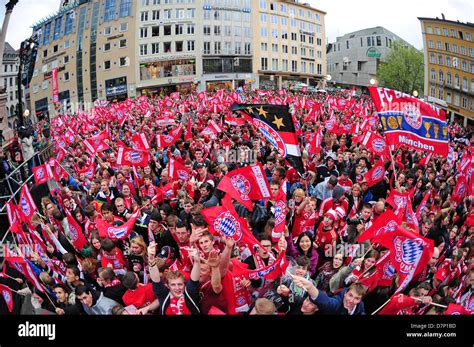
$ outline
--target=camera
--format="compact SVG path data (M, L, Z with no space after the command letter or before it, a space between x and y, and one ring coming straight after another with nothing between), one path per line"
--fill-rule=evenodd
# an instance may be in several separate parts
M361 224L365 221L364 220L362 216L354 218L348 219L347 220L347 224L350 225L354 225Z

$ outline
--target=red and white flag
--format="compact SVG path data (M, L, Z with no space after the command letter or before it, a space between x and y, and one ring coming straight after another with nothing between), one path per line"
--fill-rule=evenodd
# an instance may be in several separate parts
M310 139L310 145L309 150L310 154L314 155L320 153L321 149L321 145L323 138L322 127L319 127L318 131L312 133Z
M419 302L412 298L403 294L398 294L400 295L395 295L391 297L389 303L382 309L377 314L384 315L397 315L401 311L419 304Z
M232 272L234 277L243 276L247 279L251 280L255 280L264 278L268 280L274 280L280 277L285 274L289 264L286 258L285 252L280 252L276 260L271 264L267 266L253 270L248 270L248 265L240 262L235 258L232 259L233 263L233 268Z
M102 219L97 219L97 227L99 234L102 238L109 238L113 240L120 240L124 239L129 236L134 226L139 214L139 211L136 211L127 222L120 226L115 226L111 225L106 221Z
M468 192L468 184L465 176L458 176L457 180L456 185L452 194L452 199L459 204L464 198Z
M82 230L80 226L77 222L72 216L66 208L66 216L68 223L69 229L69 233L72 240L73 246L74 246L76 250L81 251L87 243L87 241L83 234Z
M132 144L132 148L136 150L147 151L150 149L150 146L147 138L145 134L143 133L140 133L133 135L131 140Z
M119 147L117 154L117 165L126 166L147 166L150 159L150 156L148 152L136 150L129 148Z
M381 156L387 157L388 151L388 146L386 140L380 136L375 133L369 131L366 134L363 138L361 142L364 146L366 146L368 150L377 155L383 157Z
M29 189L27 185L26 184L22 187L20 197L19 208L20 216L25 223L29 225L34 214L38 209L32 197Z
M428 190L425 194L425 195L423 199L417 208L416 214L416 218L419 219L420 219L421 215L421 213L425 210L427 202L431 194L431 190Z
M444 314L447 315L469 315L470 313L466 308L458 304L450 303L449 302L447 309Z
M25 276L31 284L32 283L36 288L36 289L43 293L45 293L45 291L43 287L40 283L35 273L28 262L22 257L5 257L5 260L13 267Z
M177 140L181 137L182 133L182 129L181 125L179 125L172 131L167 135L158 135L156 136L157 146L160 148L165 148L170 146L176 143Z
M392 211L388 209L383 213L377 219L371 226L358 237L357 237L356 241L360 243L367 240L370 240L376 237L380 236L384 234L392 234L396 231L397 226L401 224L400 218Z
M211 120L209 123L209 124L200 134L204 136L210 137L214 135L215 136L219 133L223 131L215 121Z
M33 168L33 172L35 183L36 184L41 184L46 183L49 179L53 178L53 174L49 165L49 164L46 163L35 167Z
M1 284L0 285L0 292L1 292L6 304L7 304L8 310L10 312L12 312L13 308L13 303L12 290L8 286Z
M286 181L284 181L277 196L274 200L274 205L272 208L275 224L272 233L272 242L278 242L280 238L284 235L286 224L287 207L286 204Z
M384 162L381 158L369 171L364 174L364 178L367 182L368 186L370 187L378 183L384 179L385 175L385 169Z
M249 210L253 211L253 205L252 201L255 200L267 199L271 197L270 188L263 168L260 163L255 165L249 166L234 170L226 174L221 180L217 188L226 193L231 197L235 199Z
M95 171L96 165L94 160L92 159L89 166L85 167L77 171L81 174L82 172L88 180L93 180L95 175Z
M11 200L6 203L6 209L11 231L15 233L16 233L22 230L21 225L21 219L18 208Z
M178 179L178 180L187 181L191 178L191 172L182 164L173 158L169 159L168 167L168 171L169 177L175 180Z
M53 179L56 181L60 181L61 178L67 178L69 175L67 171L54 159L53 158L49 160L48 164L50 167L53 174Z

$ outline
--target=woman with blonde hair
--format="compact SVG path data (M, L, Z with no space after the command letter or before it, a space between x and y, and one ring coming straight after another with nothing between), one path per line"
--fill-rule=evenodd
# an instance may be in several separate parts
M148 264L147 247L145 242L141 236L137 236L131 239L130 244L129 254L127 257L129 268L138 275L140 279L143 279L145 268Z

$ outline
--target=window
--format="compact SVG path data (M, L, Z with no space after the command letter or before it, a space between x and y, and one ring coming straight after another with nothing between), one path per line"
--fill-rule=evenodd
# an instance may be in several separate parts
M437 35L441 35L441 32L439 27L435 27L435 34Z
M104 62L104 70L109 70L111 67L111 61L109 60L105 61Z
M216 10L215 12L214 10L214 20L219 20L220 18L220 12Z
M175 28L175 34L178 35L182 35L184 30L184 25L180 24L181 25L176 25Z
M240 55L241 53L241 42L235 42L234 47L234 51L236 55Z
M309 64L310 70L310 74L315 74L315 64L311 62Z
M463 77L462 86L462 90L467 92L468 90L468 81L466 77Z
M51 22L46 24L45 23L44 30L43 45L48 45L50 42L51 26Z
M381 46L382 45L381 42L381 36L377 36L376 38L377 42L377 46Z
M462 70L467 72L468 71L467 64L467 63L464 59L462 62Z
M170 36L172 32L172 25L165 25L164 28L164 35L166 36Z
M251 54L251 43L245 43L244 46L244 54L248 55Z
M163 44L165 54L166 53L171 53L171 42L165 42Z
M183 9L178 8L177 10L176 8L176 19L184 19L185 17L185 10Z
M266 0L260 0L260 9L265 9L267 8L267 4Z
M438 78L439 76L439 81L440 83L444 83L444 74L442 70L439 71L439 75Z
M128 30L128 23L121 23L120 25L120 29L118 29L122 32L124 32Z
M204 42L204 54L210 54L210 42Z
M42 84L42 88L43 90L47 89L48 85L48 81L43 81Z
M288 45L282 45L282 52L284 53L288 53Z
M142 11L141 14L141 21L143 22L148 21L148 11Z
M297 61L293 60L292 61L292 72L297 72Z
M451 86L452 82L452 77L450 72L447 72L446 77L446 84L449 86Z
M53 53L57 53L58 51L58 45L55 45L53 48ZM13 66L11 66L11 71L13 71Z
M433 32L433 31L432 27L428 26L427 28L427 32L428 34L432 34Z
M119 17L124 17L131 16L132 8L132 0L120 0L119 11Z
M430 76L432 81L435 81L436 79L436 71L433 69L431 69L431 74Z
M272 52L277 53L278 53L278 44L272 44Z
M442 30L443 36L448 36L448 29L447 28L443 28Z
M268 49L268 44L266 43L261 43L261 50L263 51L267 51Z
M447 90L446 93L446 101L447 103L451 103L452 101L452 99L451 92Z
M448 42L445 42L445 49L446 51L450 51L450 46Z
M221 42L214 42L214 54L221 54Z
M459 89L460 85L460 79L458 74L455 75L454 83L454 87L458 89Z
M171 10L169 9L165 9L163 13L163 19L171 19Z
M129 64L129 58L127 57L121 57L120 60L120 65L121 67L128 66Z
M430 56L430 63L432 64L436 64L436 59L435 54L431 53Z
M191 18L195 18L195 10L194 8L191 8L187 9L187 17L191 19Z
M182 52L183 50L183 41L176 41L175 44L175 52Z
M266 23L267 21L267 15L263 13L260 15L260 19L262 23Z
M55 20L55 26L54 31L53 40L58 40L61 35L61 31L62 17L60 17Z
M111 46L110 42L108 42L104 44L104 51L110 51Z
M140 44L140 55L143 56L148 54L147 50L148 46L147 44Z
M464 46L460 46L460 51L462 55L466 55L466 47Z
M459 94L455 93L454 96L454 104L457 106L459 106Z
M126 39L122 39L121 41L120 39L119 46L120 48L124 48L127 47L127 41Z
M64 61L63 59L64 64L70 63L69 62L69 55L65 55L67 56L64 56Z
M442 45L441 41L437 41L437 49L440 50L442 49Z
M283 59L282 62L282 71L286 71L284 72L288 71L288 61L287 59Z
M293 55L297 55L298 54L297 47L293 46L292 47L292 53Z
M458 53L458 45L457 44L453 44L452 46L452 50L454 53Z
M450 36L454 38L457 38L457 34L455 30L451 29L450 32Z
M203 31L204 35L210 35L211 31L210 26L205 25L203 28Z
M232 35L232 27L230 26L224 26L224 36L227 36L228 37Z
M291 33L291 39L292 41L296 41L297 39L297 34L295 33Z
M468 99L463 96L462 98L462 102L461 107L465 109L469 108L468 107Z
M272 70L274 71L278 71L278 59L273 58L272 61Z
M195 32L195 25L193 24L188 24L187 27L187 34L189 35L193 35Z
M346 42L346 49L349 49L350 48L348 39Z
M267 28L261 28L261 35L262 37L266 37L268 36L268 32Z
M190 52L195 50L195 41L194 41L190 40L192 41L187 41L187 51L191 51Z
M104 34L105 36L110 35L112 31L111 28L112 27L105 27L104 30Z
M306 56L306 48L305 47L301 47L301 56Z
M268 58L263 58L262 56L261 61L261 70L268 70Z
M235 36L237 37L241 37L242 35L242 31L241 27L238 27L238 26L234 28L235 30Z
M70 78L69 73L70 72L65 72L64 75L64 79L63 77L64 81L69 81Z
M440 65L444 65L444 60L443 55L439 55L438 58L438 64Z
M115 19L116 11L116 0L105 0L105 5L104 20L105 22L110 21Z
M470 32L466 32L466 39L467 41L471 41L471 33Z
M143 27L141 28L140 29L140 38L147 38L148 36L148 29L147 27Z
M214 26L214 35L221 35L221 27L219 26Z
M156 42L157 43L152 43L151 46L151 53L154 54L159 54L160 52L160 43Z
M433 40L429 40L429 48L432 48L433 50L434 46L434 41Z
M75 12L72 12L66 15L64 34L64 35L68 35L71 34L73 29L74 19L75 18L73 14Z
M158 26L154 26L150 29L152 29L152 35L150 36L155 37L159 36L160 27Z
M153 10L152 13L152 20L154 20L155 21L160 19L160 11L158 10Z

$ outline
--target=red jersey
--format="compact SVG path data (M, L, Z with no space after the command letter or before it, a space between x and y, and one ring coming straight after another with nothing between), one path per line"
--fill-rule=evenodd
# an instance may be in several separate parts
M114 270L118 270L127 269L126 262L124 258L123 254L121 250L117 248L115 248L115 253L114 255L110 255L102 250L101 255L101 264L104 268L108 266L108 264L112 264L112 269Z
M125 292L122 298L124 303L126 306L133 305L139 308L150 304L156 300L152 287L152 282L147 284L138 284L137 288L133 290L129 289Z
M349 192L352 187L353 183L351 179L343 180L342 177L339 177L338 180L338 184L344 188L345 192Z

